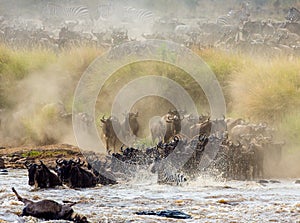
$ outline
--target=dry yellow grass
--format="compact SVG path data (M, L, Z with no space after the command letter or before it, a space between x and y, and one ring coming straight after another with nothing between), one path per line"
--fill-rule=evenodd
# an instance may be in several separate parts
M284 58L280 59L275 59L269 62L257 61L253 61L251 66L246 67L242 71L234 73L231 83L231 93L235 112L247 117L251 117L255 120L263 120L273 122L280 121L285 115L290 113L296 109L300 108L300 59L290 61Z

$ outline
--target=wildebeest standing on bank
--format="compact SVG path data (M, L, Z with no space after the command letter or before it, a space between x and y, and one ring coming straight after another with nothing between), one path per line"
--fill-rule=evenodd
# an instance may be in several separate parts
M78 214L74 213L74 211L71 207L77 203L65 204L63 205L56 202L52 200L43 200L36 202L34 202L28 199L24 198L21 197L14 188L13 186L12 189L19 201L24 202L25 206L22 212L22 216L32 216L37 218L41 218L47 220L69 220L78 223L86 223L88 222L86 218L87 217L81 216Z
M119 121L116 117L110 116L109 118L105 119L104 115L100 120L102 124L101 126L103 134L105 141L107 153L112 147L114 152L118 152L116 148L121 146L121 142L119 141L118 136L117 136L120 131L121 126L120 125Z
M166 115L162 117L162 121L165 125L165 131L164 142L169 142L170 139L177 134L179 134L181 131L181 118L179 112L176 110L172 111L170 110Z
M194 125L190 127L190 137L192 138L198 135L203 134L210 135L212 126L212 123L209 117L207 119L202 121L202 122L194 124Z
M55 173L50 171L46 165L41 161L40 160L40 165L36 164L30 164L27 162L25 162L25 165L28 170L28 174L29 178L28 184L31 186L35 185L36 187L45 188L49 188L57 186L61 186L62 184L61 180L59 178Z
M138 112L135 113L131 112L126 114L125 115L125 119L122 124L121 126L122 134L123 138L127 141L131 137L137 137L137 136L139 129L139 124L137 120L138 116Z
M151 131L152 142L154 143L157 138L159 140L157 141L162 141L164 137L165 133L165 127L163 123L162 122L162 118L160 116L156 116L151 119L149 123L150 133Z
M181 122L181 133L185 134L186 136L191 137L190 134L190 127L198 123L198 118L195 116L191 114L183 116L183 120Z
M180 133L181 129L181 120L179 112L175 110L173 111L170 110L168 113L159 119L153 120L150 124L150 129L153 143L157 138L160 142L162 139L166 143L170 141L175 135Z

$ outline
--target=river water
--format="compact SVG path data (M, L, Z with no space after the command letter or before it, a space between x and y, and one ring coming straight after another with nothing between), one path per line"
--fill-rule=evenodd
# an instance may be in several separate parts
M63 200L76 201L81 202L73 207L75 212L86 216L90 222L144 222L148 223L157 222L300 222L300 184L295 184L295 179L279 179L280 183L269 183L263 184L253 181L227 181L214 179L207 176L199 177L197 180L181 186L160 185L156 184L156 176L148 173L141 173L131 181L112 186L100 186L95 188L85 189L71 189L63 187L54 189L40 190L35 190L27 184L28 179L27 174L27 170L9 170L8 175L0 175L0 222L68 222L66 221L45 221L30 217L18 217L23 208L23 204L19 202L10 189L13 185L21 196L36 201L43 199L51 199L61 203ZM178 210L191 215L193 219L182 220L153 216L144 216L136 215L135 212L149 210Z

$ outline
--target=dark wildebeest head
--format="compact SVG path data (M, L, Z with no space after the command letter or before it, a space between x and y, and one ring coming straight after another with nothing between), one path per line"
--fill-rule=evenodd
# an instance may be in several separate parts
M25 165L28 170L28 174L29 178L28 184L31 186L35 185L35 176L38 166L37 164L36 164L25 162Z
M59 177L62 182L66 183L67 179L67 178L70 174L70 167L72 167L68 164L70 164L70 161L57 159L56 162L57 166L56 164L56 171Z
M71 207L77 203L63 204L63 205L56 202L52 200L43 200L36 202L34 202L28 199L24 198L21 197L13 187L12 190L15 194L19 201L23 202L25 206L22 212L22 216L31 216L48 220L67 220L72 221L76 223L88 223L86 217L80 215L75 213Z
M28 184L31 186L35 185L36 187L45 188L54 187L60 185L62 185L62 183L59 178L55 173L50 171L46 165L41 161L40 160L40 165L36 164L30 164L27 162L25 162L25 166L27 167L28 171L29 179Z
M92 187L96 186L97 180L94 174L82 168L85 162L81 162L79 158L75 161L71 159L71 160L68 161L64 160L57 160L56 162L58 167L57 170L59 173L60 177L63 182L67 183L69 187L74 188L79 188Z
M198 135L204 134L208 136L210 135L212 127L212 122L209 117L206 120L199 123L195 124L194 125L190 127L190 136L193 137L197 136Z
M169 111L166 115L162 117L162 121L165 125L166 129L165 131L164 142L168 142L173 136L180 133L181 129L181 118L179 112L176 110L169 110Z

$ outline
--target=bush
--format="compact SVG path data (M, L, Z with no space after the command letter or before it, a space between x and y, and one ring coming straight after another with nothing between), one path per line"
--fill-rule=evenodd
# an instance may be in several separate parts
M231 94L233 99L234 109L237 113L247 117L251 117L256 120L263 120L273 122L273 123L279 121L287 114L300 108L300 60L290 61L284 58L280 58L269 62L262 62L256 61L256 63L251 66L247 67L240 72L236 72L231 83Z

